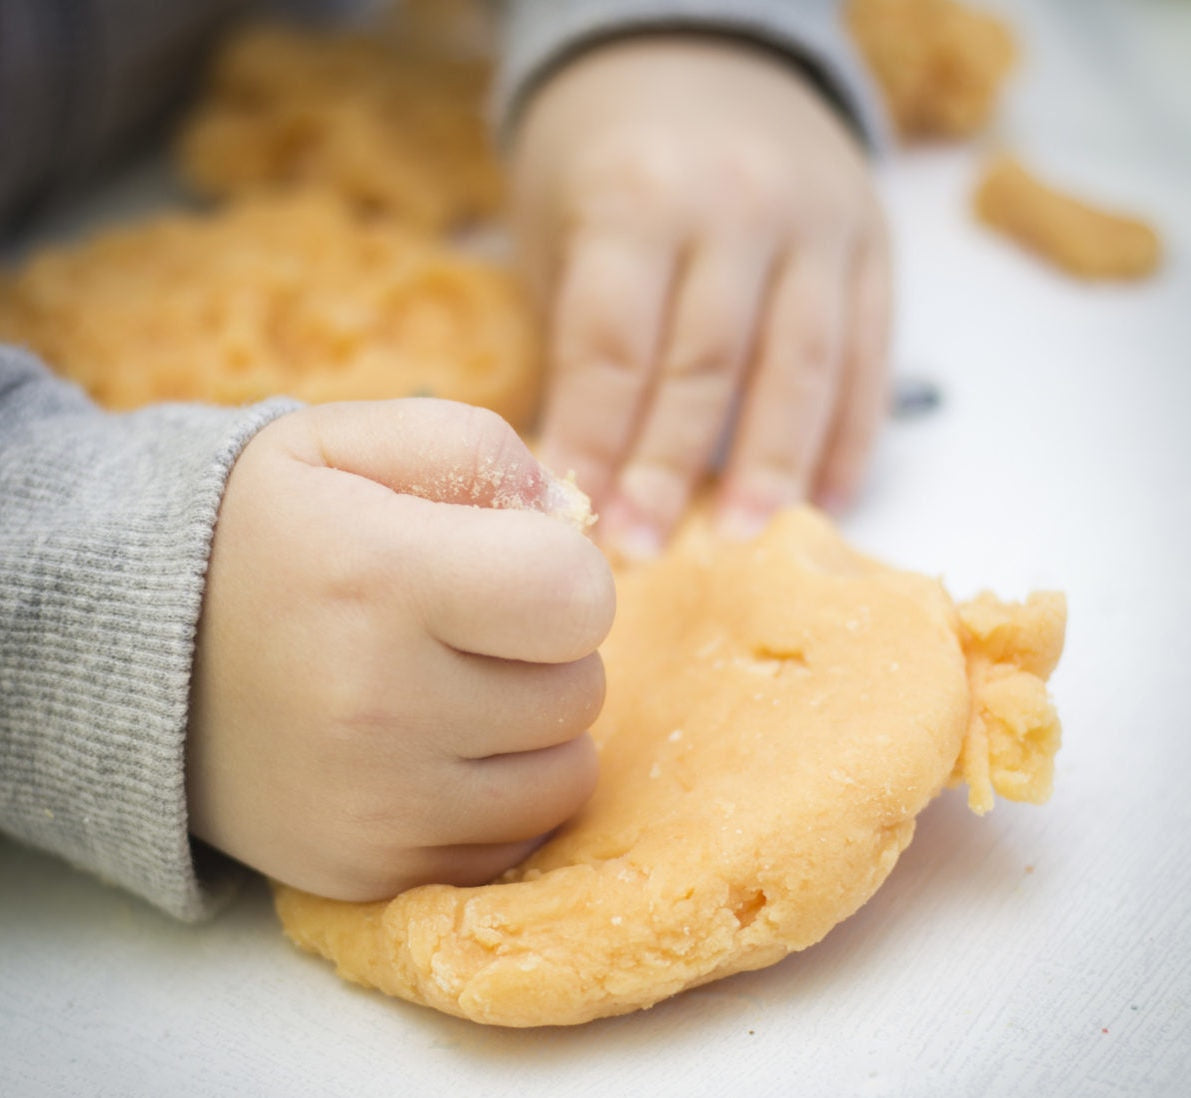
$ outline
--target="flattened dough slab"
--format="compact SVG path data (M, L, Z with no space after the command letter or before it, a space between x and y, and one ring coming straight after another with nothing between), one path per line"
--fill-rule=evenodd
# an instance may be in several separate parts
M604 649L609 696L593 732L601 751L601 782L586 809L520 866L483 887L425 886L373 905L323 900L278 885L275 900L285 931L299 945L334 960L345 978L479 1022L509 1026L564 1025L645 1008L688 987L771 964L816 942L875 893L912 837L915 817L946 784L973 770L1000 790L987 728L996 726L1002 757L1012 758L1018 793L1044 800L1059 728L1043 684L1062 643L1062 597L1042 595L1019 609L985 597L974 634L938 581L882 565L850 549L822 517L802 508L780 515L761 538L748 545L720 543L694 525L664 558L618 576L618 617ZM1015 691L1001 689L990 707L972 696L988 680L1033 683L1026 711L1015 712ZM971 637L980 649L980 675L970 676L965 643ZM983 731L975 747L964 744L974 723Z

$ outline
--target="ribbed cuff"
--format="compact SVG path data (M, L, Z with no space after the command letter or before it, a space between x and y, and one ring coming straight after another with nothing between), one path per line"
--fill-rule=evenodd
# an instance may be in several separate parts
M244 445L262 426L295 406L281 400L239 410L170 404L121 415L101 414L69 387L29 367L29 357L0 352L0 382L22 372L20 386L0 384L0 666L0 825L10 833L140 895L182 919L198 919L216 907L236 874L228 862L199 879L187 827L184 761L191 663L212 534L226 478Z
M862 64L841 21L840 4L834 0L747 0L729 5L717 0L517 0L509 5L501 61L491 106L496 133L507 140L529 96L550 74L582 52L626 36L656 33L704 33L746 41L784 55L816 84L869 148L880 153L892 146L889 127L869 73Z

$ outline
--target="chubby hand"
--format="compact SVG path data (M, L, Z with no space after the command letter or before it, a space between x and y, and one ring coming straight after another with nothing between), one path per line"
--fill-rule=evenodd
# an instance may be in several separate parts
M513 145L517 236L533 284L548 311L552 376L542 429L543 459L555 469L572 469L601 514L600 537L627 555L651 555L670 532L735 421L717 503L721 524L728 533L751 535L780 506L806 498L838 511L858 489L885 404L885 348L890 292L886 232L863 152L834 111L792 65L750 46L699 38L647 37L595 48L549 79L530 101Z
M502 419L479 409L432 399L312 407L274 421L248 444L231 472L218 517L198 637L188 742L187 789L193 834L265 874L308 891L340 899L376 900L421 882L480 883L522 858L540 837L577 811L594 787L597 760L587 731L602 703L605 677L596 649L612 623L615 591L605 558L584 535L550 515L556 485Z

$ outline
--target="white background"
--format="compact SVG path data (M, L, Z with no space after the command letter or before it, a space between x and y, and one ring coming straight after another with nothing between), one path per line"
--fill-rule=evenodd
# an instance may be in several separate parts
M1066 728L1053 800L1042 809L1001 803L982 821L966 813L962 791L945 795L921 817L917 837L878 896L819 945L770 969L701 988L642 1013L573 1029L523 1032L486 1029L342 984L328 964L298 953L282 938L263 887L250 888L227 914L202 928L180 926L133 899L32 851L0 840L0 1095L703 1095L1170 1095L1188 1093L1191 1049L1191 353L1191 4L1177 0L1002 1L1026 48L994 132L979 145L901 153L881 171L899 253L898 373L936 382L944 401L934 415L890 425L866 498L843 527L856 544L891 562L941 576L960 598L987 586L1010 598L1040 587L1065 589L1071 606L1068 646L1052 686ZM1048 176L1105 202L1145 212L1161 225L1169 253L1160 277L1137 285L1089 287L1053 273L974 225L966 205L980 156L1002 140Z

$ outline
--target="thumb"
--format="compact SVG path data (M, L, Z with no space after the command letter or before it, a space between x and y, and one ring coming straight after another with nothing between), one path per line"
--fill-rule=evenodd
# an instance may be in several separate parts
M398 492L437 502L557 513L574 509L567 485L558 481L540 464L514 430L496 413L474 406L429 397L376 402L355 402L312 406L307 421L315 451L300 456L311 462L366 478Z

